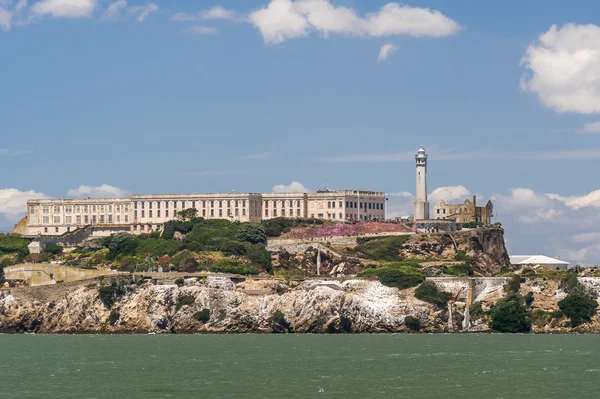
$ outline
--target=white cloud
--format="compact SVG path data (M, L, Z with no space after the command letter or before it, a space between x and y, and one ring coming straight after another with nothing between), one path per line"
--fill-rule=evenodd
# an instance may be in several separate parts
M41 0L34 4L31 9L34 14L43 15L50 15L54 17L70 17L74 18L87 17L91 16L97 4L97 0Z
M585 124L582 128L578 130L578 133L585 134L595 134L600 133L600 121L599 121L594 122Z
M387 193L388 198L389 197L396 197L405 198L414 199L414 195L412 193L404 191L400 192Z
M493 203L501 209L511 213L521 222L527 224L531 224L543 222L556 222L563 212L560 208L560 203L550 194L540 194L529 188L513 188L509 196L497 194L492 197Z
M128 4L126 0L119 0L109 4L109 5L103 14L102 13L101 19L106 20L117 20L122 18L121 11L127 8L127 4Z
M397 49L397 47L391 44L383 44L380 49L377 60L378 63L387 60L391 54L392 55Z
M119 198L128 197L130 194L130 192L107 184L104 184L100 186L90 186L82 185L75 189L68 190L68 196L78 198L85 198L89 197L94 198Z
M28 3L28 1L26 0L19 0L15 6L14 9L15 12L18 13L27 7Z
M272 191L275 193L301 193L307 192L311 191L302 184L298 182L294 181L288 185L284 185L282 184L273 186Z
M0 214L3 214L11 216L17 216L25 213L27 209L26 206L27 200L36 199L48 198L45 194L32 190L26 191L22 191L12 188L7 189L0 189Z
M587 114L600 112L600 27L592 24L587 25L567 24L560 29L555 25L551 26L549 30L541 35L537 42L528 47L522 61L523 65L531 72L521 80L521 88L526 91L537 93L544 105L558 112L571 112Z
M218 31L216 28L207 26L203 26L195 25L197 26L192 26L186 30L188 33L200 35L213 35L218 33Z
M9 31L12 27L12 25L13 13L4 8L0 7L0 29L4 30L5 31Z
M429 199L430 203L434 204L441 200L448 202L452 202L458 200L462 202L466 199L471 199L472 194L468 189L461 185L457 186L452 186L440 187L436 189L429 195Z
M210 20L237 20L238 18L235 11L226 9L221 6L217 6L201 12L200 15L201 19Z
M588 207L600 208L600 190L596 190L587 194L579 196L574 196L564 197L554 194L549 194L549 197L562 202L569 207L575 210Z
M600 232L590 232L586 233L583 233L577 234L570 239L575 242L584 243L598 241L600 242Z
M154 3L150 3L148 4L143 6L133 7L130 8L130 13L138 15L137 17L137 21L139 22L143 22L150 14L158 11L159 9L158 5Z
M261 33L265 42L269 44L278 44L288 39L306 36L312 31L317 31L325 37L331 34L341 34L353 36L367 36L380 37L402 35L408 35L418 37L426 36L441 37L456 34L461 28L456 22L437 11L424 8L417 8L390 3L382 7L378 12L368 14L362 18L354 9L342 6L335 6L327 0L271 0L267 6L250 14L248 19Z

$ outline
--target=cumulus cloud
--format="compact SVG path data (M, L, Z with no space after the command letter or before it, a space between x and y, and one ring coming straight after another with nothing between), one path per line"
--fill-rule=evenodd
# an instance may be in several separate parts
M554 25L546 32L539 36L538 41L528 47L521 62L530 72L521 79L521 88L526 91L537 93L542 103L546 106L558 112L571 112L589 114L600 112L600 27L592 24L585 25L567 24L560 28Z
M308 189L302 184L296 181L294 181L287 185L282 184L273 186L272 191L275 193L300 193L309 192L310 190Z
M441 200L448 202L452 202L458 200L462 202L466 199L470 199L472 195L470 191L465 187L461 185L456 186L452 186L440 187L436 189L430 194L428 198L430 203L434 204Z
M35 14L42 15L50 15L54 17L68 17L73 18L90 17L97 5L97 0L40 0L31 7L31 11Z
M387 60L391 54L392 55L397 49L397 47L391 44L383 44L380 49L377 60L378 63Z
M102 15L100 19L107 20L117 20L122 18L121 11L127 8L127 1L123 0L119 0L109 4L109 5Z
M138 22L142 22L151 14L158 11L159 9L158 5L154 3L150 3L143 6L136 7L132 7L130 10L131 15L132 14L137 15L137 20Z
M89 197L94 198L119 198L128 197L131 193L126 190L120 188L105 184L99 186L90 186L82 185L75 189L70 189L67 196L77 198L85 198Z
M548 194L551 199L557 200L562 202L569 207L575 210L588 207L600 208L600 190L596 190L584 195L564 197L554 194Z
M249 21L260 31L264 41L269 44L276 44L281 43L288 39L303 37L314 31L318 32L326 37L332 34L340 34L352 36L363 36L382 37L399 35L442 37L456 34L461 28L459 24L435 10L405 6L395 3L389 3L385 5L377 12L361 16L354 9L342 6L333 5L327 0L271 0L267 6L253 12L249 16Z
M27 209L26 206L27 200L36 199L48 198L45 194L32 190L26 191L22 191L12 188L0 189L0 214L8 215L12 217L21 215L25 213Z
M580 129L579 128L578 133L585 134L596 134L600 133L600 121L595 121L597 122L588 123L583 126L584 127Z

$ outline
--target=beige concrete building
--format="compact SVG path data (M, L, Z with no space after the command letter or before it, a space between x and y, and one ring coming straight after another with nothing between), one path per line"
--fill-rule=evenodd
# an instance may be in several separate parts
M103 236L122 231L138 234L161 230L165 222L176 219L177 212L191 208L196 209L198 216L207 219L221 219L244 222L257 222L278 217L295 218L314 218L343 221L366 220L385 220L385 194L381 192L350 190L342 191L319 191L315 193L274 193L268 194L252 193L198 194L163 194L133 195L128 198L78 199L41 199L28 201L28 205L26 235L32 237L57 237L71 235L93 227L93 236Z
M491 224L491 219L493 216L493 204L489 199L485 206L477 206L476 196L473 196L472 200L467 199L461 204L450 204L441 199L434 207L434 211L433 215L434 219L438 219L455 220L460 223L480 222L486 224Z

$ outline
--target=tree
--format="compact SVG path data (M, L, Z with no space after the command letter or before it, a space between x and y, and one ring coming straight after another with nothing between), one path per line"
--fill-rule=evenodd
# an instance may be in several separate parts
M437 286L433 282L429 281L425 281L415 289L415 297L420 300L434 304L440 307L445 306L448 302L452 296L450 293L438 290Z
M596 309L598 305L597 301L593 299L582 289L568 294L565 298L558 302L558 305L560 309L566 316L570 318L572 327L575 327L586 322L591 321L591 317L596 313Z
M194 259L196 258L187 258L178 268L179 273L180 272L191 273L196 272L199 265L199 263Z
M235 240L243 242L248 242L252 244L267 243L267 238L266 233L264 227L259 224L253 223L247 223L240 226L235 235Z
M189 208L184 210L177 212L177 216L180 220L185 221L190 221L197 218L198 211L194 208Z
M498 331L515 333L520 332L527 332L531 329L530 314L523 304L524 300L521 295L514 293L510 293L505 299L501 299L494 305L489 314L490 314L492 320L490 324L491 328Z
M112 236L108 244L109 252L108 259L115 259L120 256L125 255L134 255L137 247L139 243L136 237L128 233L119 233Z

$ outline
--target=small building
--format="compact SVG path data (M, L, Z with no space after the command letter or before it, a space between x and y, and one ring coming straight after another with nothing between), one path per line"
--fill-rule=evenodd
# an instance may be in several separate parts
M562 261L558 258L553 258L542 255L516 255L514 256L510 256L510 262L512 266L542 266L554 270L567 270L568 268L569 262Z
M489 199L484 206L477 206L477 199L474 195L471 200L467 199L461 204L453 204L447 203L443 200L438 201L434 207L433 219L448 220L454 220L460 223L470 223L474 222L486 224L491 224L491 219L493 216L493 204Z

